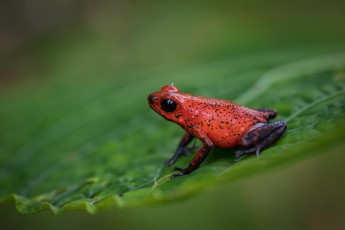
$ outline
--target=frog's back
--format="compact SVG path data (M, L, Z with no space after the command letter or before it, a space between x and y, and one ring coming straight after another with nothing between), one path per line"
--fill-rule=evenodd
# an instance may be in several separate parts
M222 122L226 121L238 123L251 123L266 122L268 118L268 115L257 110L253 109L243 106L231 101L209 98L202 98L199 103L195 103L199 106L196 108L204 117L211 116L212 120Z
M254 124L261 123L267 123L268 115L265 114L253 109L248 108L230 101L224 100L214 99L210 98L204 102L208 105L204 107L204 109L200 110L201 114L200 115L203 119L204 123L203 125L203 129L206 134L212 141L216 147L223 148L232 148L237 146L241 138Z

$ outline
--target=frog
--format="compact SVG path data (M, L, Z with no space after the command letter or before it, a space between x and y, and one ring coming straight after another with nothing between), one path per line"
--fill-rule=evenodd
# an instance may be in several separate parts
M258 157L261 151L270 147L278 141L283 135L287 128L286 122L280 120L272 122L270 121L278 115L276 109L266 109L262 108L254 109L246 107L229 100L209 98L181 92L175 85L171 84L162 87L159 91L154 92L148 95L148 103L151 108L160 115L167 120L176 123L187 132L182 138L177 146L176 150L171 158L164 163L168 166L172 166L180 156L190 154L190 149L187 145L195 138L199 139L202 144L201 148L196 152L189 164L187 168L175 167L171 170L174 172L170 177L172 179L176 177L187 175L191 173L198 168L205 160L209 154L214 148L227 149L236 149L235 156L240 157L249 154L256 154Z

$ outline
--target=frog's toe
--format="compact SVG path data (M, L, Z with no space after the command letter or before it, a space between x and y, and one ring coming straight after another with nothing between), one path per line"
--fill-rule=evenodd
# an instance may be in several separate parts
M253 147L253 148L238 150L235 152L235 156L238 158L246 154L255 153L256 153L258 157L260 150L256 149L258 148Z
M178 171L183 172L184 170L184 169L179 167L175 167L171 170L174 171Z
M181 172L180 173L176 173L171 175L170 178L170 179L174 179L176 177L185 175Z
M184 169L179 167L175 167L171 170L174 171L180 171L177 173L175 173L170 176L170 179L172 179L176 177L186 175L190 173L191 172L187 169L189 168Z
M239 150L238 149L235 153L236 158L238 158L244 155L243 151Z

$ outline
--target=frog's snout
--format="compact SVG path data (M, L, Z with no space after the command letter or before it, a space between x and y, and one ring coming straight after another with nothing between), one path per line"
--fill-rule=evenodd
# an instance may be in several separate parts
M154 102L158 100L158 97L151 94L151 95L148 96L148 100L149 104L151 104L156 103Z

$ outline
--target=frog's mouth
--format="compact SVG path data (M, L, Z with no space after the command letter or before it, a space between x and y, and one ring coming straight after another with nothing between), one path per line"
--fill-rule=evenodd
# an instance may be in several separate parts
M155 94L157 93L151 93L148 97L148 103L151 108L152 109L156 112L159 113L159 97Z
M148 96L148 102L150 106L155 103L158 99L158 97L151 94Z

